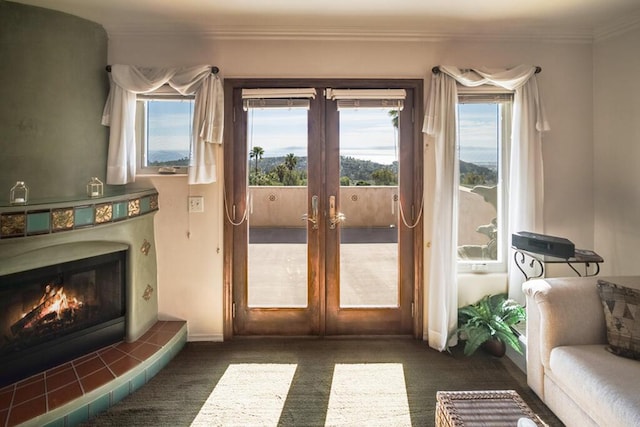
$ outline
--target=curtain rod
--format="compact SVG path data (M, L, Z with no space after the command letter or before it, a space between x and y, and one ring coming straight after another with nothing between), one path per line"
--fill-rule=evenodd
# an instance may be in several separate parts
M218 67L214 66L212 66L211 69L212 74L218 74L220 70L219 69ZM107 72L111 72L111 65L107 65L105 68Z
M440 67L438 66L436 66L432 68L432 72L433 74L437 74L440 73ZM541 73L542 69L540 66L536 66L535 69L535 74Z

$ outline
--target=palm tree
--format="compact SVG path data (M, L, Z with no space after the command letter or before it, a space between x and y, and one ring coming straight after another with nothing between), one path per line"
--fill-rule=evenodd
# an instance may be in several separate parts
M295 168L297 164L298 160L295 155L296 154L290 153L286 155L284 163L288 170L293 171Z
M399 123L399 110L395 109L394 110L390 110L388 113L391 118L392 123L395 129L396 128L397 130Z
M255 146L250 153L250 159L255 157L255 170L256 176L258 173L258 163L259 159L262 159L264 152L263 148L258 146Z

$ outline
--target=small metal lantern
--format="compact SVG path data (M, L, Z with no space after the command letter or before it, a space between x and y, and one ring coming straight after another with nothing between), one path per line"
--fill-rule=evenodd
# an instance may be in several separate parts
M87 195L92 198L101 197L103 196L103 183L96 177L92 177L90 181L88 182L87 187Z
M28 200L28 188L23 181L17 181L15 185L11 188L10 193L10 204L15 205L23 205L27 204Z

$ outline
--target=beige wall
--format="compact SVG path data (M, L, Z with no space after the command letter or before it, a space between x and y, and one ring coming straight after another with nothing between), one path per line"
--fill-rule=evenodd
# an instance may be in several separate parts
M453 64L461 66L509 66L522 63L541 65L543 70L538 79L552 129L545 137L543 150L545 173L545 209L546 233L569 237L578 247L593 248L593 126L592 44L572 41L558 42L463 41L405 42L357 41L218 40L211 38L178 38L119 36L110 35L108 62L144 65L186 65L208 63L219 66L223 78L259 77L263 78L290 77L373 78L425 78L425 96L429 88L431 67L440 64ZM223 217L219 184L189 187L185 179L177 177L159 177L151 180L160 193L160 211L157 217L157 240L159 260L159 302L161 315L186 319L189 323L189 339L217 339L222 337L222 275L221 226ZM504 276L476 275L472 280L460 279L461 302L470 294L505 290ZM425 148L425 255L428 262L433 186L433 146ZM201 214L187 214L186 199L191 194L204 194L206 211Z
M638 166L640 158L640 27L622 35L598 42L594 45L594 155L595 219L595 238L597 250L605 259L602 273L614 275L634 275L640 273L640 263L638 259L638 248L640 241L640 171Z

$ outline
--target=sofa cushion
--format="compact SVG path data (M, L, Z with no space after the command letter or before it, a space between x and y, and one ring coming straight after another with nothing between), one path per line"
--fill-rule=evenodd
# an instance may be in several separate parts
M617 357L606 350L603 344L591 345L561 346L553 349L550 358L550 370L546 372L582 410L586 412L594 421L603 426L640 426L640 393L638 393L638 384L640 384L640 362L634 360Z
M640 291L603 280L598 280L597 285L605 316L607 332L608 348L612 353L625 357L640 359Z

